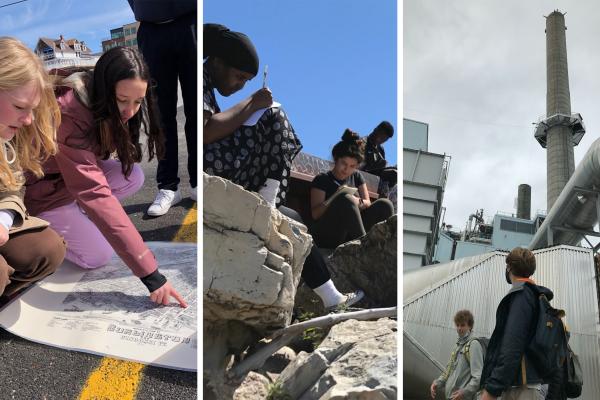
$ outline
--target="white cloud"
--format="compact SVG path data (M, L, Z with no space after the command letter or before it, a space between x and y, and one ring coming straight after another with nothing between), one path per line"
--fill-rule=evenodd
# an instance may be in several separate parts
M534 140L532 123L545 113L546 101L545 16L557 8L566 13L567 45L572 111L581 113L589 131L575 151L576 165L596 138L600 125L598 94L600 89L600 55L596 50L595 38L600 37L600 26L596 20L600 10L600 4L592 1L525 1L511 0L503 2L489 0L479 1L410 0L404 2L403 99L405 117L429 123L429 151L449 154L452 158L444 201L447 223L463 227L469 215L481 207L490 218L498 211L514 212L513 203L519 184L528 182L532 187L532 213L546 209L546 151Z

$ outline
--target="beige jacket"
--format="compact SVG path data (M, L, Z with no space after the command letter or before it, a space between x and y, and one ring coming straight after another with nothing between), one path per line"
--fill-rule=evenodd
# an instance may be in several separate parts
M11 191L0 192L0 209L7 209L15 211L16 213L13 224L8 234L12 234L28 230L50 226L48 222L36 217L30 216L26 210L22 197L21 192Z

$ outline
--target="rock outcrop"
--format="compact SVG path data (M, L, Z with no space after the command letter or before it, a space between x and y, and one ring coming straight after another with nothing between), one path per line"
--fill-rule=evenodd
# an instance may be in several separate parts
M225 355L240 351L258 338L265 336L271 330L286 326L290 323L296 290L304 262L312 244L312 239L304 226L286 217L268 205L259 195L249 192L225 179L204 174L203 181L204 206L203 211L203 273L204 369L223 370L227 361Z
M334 326L319 347L312 354L301 352L294 361L284 369L278 379L282 389L291 398L303 400L359 399L364 400L376 399L381 400L397 398L397 367L396 342L397 322L386 318L375 321L363 321L349 320Z
M329 258L328 263L332 277L338 289L346 291L360 289L364 291L367 299L363 302L361 307L389 307L397 305L397 281L398 277L397 250L397 215L394 215L385 221L374 225L365 237L345 243L336 248Z

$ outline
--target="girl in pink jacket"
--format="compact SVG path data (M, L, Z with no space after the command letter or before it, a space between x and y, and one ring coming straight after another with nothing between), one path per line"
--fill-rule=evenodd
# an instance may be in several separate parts
M186 302L158 270L157 262L124 210L120 201L141 189L144 178L142 170L137 163L143 158L140 136L143 131L146 135L149 160L163 152L162 135L157 121L148 69L137 49L118 47L107 51L98 61L93 71L74 73L59 81L55 91L62 118L58 133L58 152L44 164L45 177L41 179L29 179L25 200L31 213L49 221L52 227L64 237L67 243L67 259L84 268L95 268L105 265L116 252L149 290L151 300L159 304L168 304L172 296L183 307L187 306Z

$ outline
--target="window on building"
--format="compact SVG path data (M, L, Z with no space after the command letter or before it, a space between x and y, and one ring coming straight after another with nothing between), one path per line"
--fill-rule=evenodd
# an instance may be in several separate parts
M534 228L533 224L531 224L504 219L501 219L500 224L500 229L502 230L515 232L527 234L534 234Z
M133 45L137 46L138 42L137 44L137 39L133 39L132 42Z
M124 37L124 33L123 29L118 29L116 30L111 30L111 37L112 39L116 39L123 38Z

